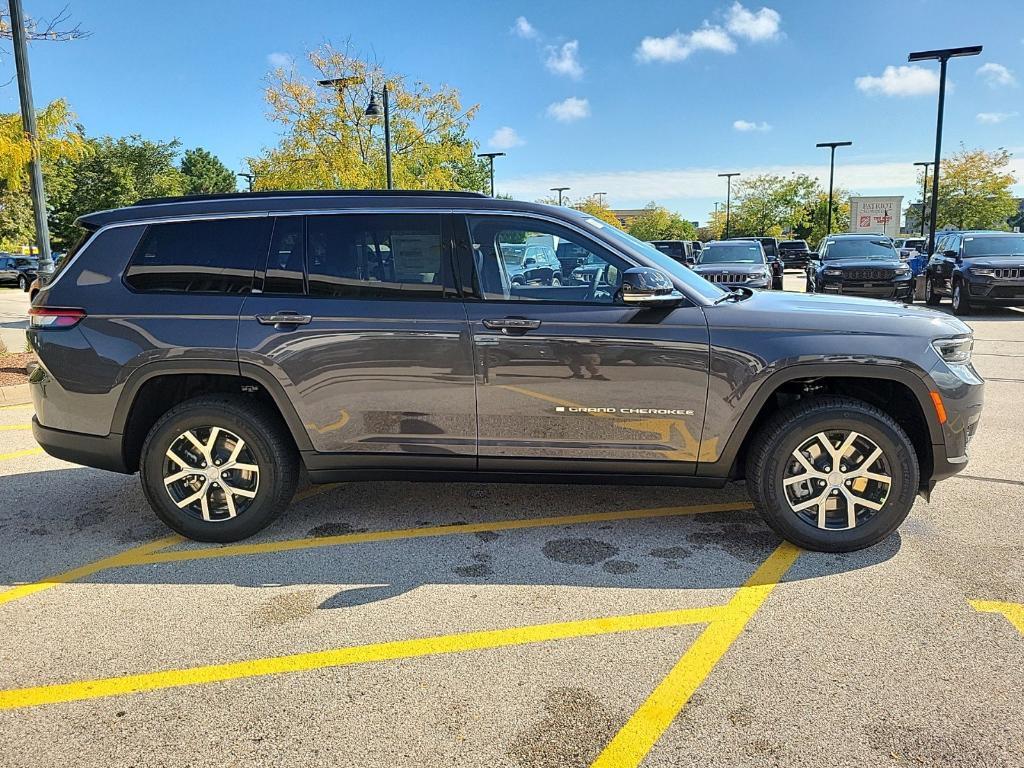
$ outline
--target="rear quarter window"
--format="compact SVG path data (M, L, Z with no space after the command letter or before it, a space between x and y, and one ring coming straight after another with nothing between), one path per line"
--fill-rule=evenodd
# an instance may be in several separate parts
M252 217L152 224L148 226L125 273L125 282L136 291L188 293L248 293L251 289L256 265L266 257L269 241L270 220L266 217Z

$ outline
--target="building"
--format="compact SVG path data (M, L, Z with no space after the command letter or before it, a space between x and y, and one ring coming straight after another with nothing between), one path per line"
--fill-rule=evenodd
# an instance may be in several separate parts
M615 215L618 220L621 227L625 228L635 219L645 213L645 209L613 209L611 212Z

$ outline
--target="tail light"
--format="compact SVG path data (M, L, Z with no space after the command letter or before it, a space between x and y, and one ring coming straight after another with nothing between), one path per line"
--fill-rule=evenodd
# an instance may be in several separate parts
M79 308L45 307L32 307L29 311L29 322L30 328L38 329L67 328L75 326L86 316L86 312Z

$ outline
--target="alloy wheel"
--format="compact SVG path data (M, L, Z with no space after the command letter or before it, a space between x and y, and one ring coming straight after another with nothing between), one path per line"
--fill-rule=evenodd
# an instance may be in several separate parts
M850 430L826 430L815 434L802 442L792 453L786 467L783 484L787 501L793 513L810 525L827 530L848 530L863 524L883 508L892 488L892 474L887 457L877 443L862 433Z
M172 441L166 452L163 467L163 483L173 503L180 509L207 522L218 522L232 519L246 511L253 504L259 489L260 470L253 453L244 440L234 433L219 426L194 428L182 433Z

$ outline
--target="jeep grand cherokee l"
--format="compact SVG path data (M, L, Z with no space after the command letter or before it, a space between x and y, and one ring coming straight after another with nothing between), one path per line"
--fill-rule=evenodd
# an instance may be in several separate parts
M831 293L900 300L910 304L913 300L913 279L911 267L902 261L890 238L883 235L861 234L834 234L826 237L819 247L817 259L813 257L806 269L806 293Z
M755 240L728 241L712 241L701 253L692 267L693 271L708 281L727 288L743 287L767 289L772 288L773 278L772 266L767 261L761 244Z
M944 296L951 296L954 314L969 315L975 305L1024 306L1024 233L966 231L941 234L936 244L936 251L925 268L925 287L926 303L936 307Z
M778 533L806 548L845 552L878 542L902 523L917 493L928 494L936 482L962 469L980 416L983 384L971 364L972 333L960 320L938 312L859 299L718 288L650 246L580 211L469 194L396 192L268 193L153 200L80 218L88 234L32 303L28 336L41 364L30 376L36 439L51 455L90 466L139 475L155 514L181 534L204 541L235 541L257 532L285 511L303 466L312 482L372 479L542 481L720 486L743 477L760 513ZM541 242L574 244L595 268L560 285L512 285L504 266L501 244Z

